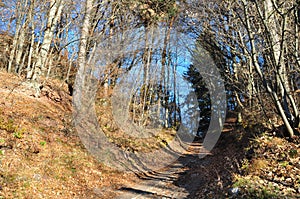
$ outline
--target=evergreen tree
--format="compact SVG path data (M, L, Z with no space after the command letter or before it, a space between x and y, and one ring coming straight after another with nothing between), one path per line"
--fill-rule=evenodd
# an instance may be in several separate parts
M201 137L205 136L205 132L206 132L209 126L210 121L211 109L211 103L209 91L202 76L194 65L190 65L187 72L184 73L184 77L185 77L187 81L191 83L195 93L197 97L200 114L198 130L197 131L197 135Z

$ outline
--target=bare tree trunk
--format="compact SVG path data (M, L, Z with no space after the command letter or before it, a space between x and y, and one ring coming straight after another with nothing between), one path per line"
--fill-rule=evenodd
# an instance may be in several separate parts
M27 72L26 77L27 79L31 79L32 78L33 70L32 64L32 60L34 53L35 48L33 47L35 46L34 43L35 38L34 29L34 23L32 23L31 32L31 39L29 40L31 40L28 56L28 58L26 72Z
M50 47L54 34L55 29L61 16L62 11L64 4L64 0L51 0L50 3L50 8L47 21L47 26L44 35L43 43L42 43L41 47L37 60L32 80L35 85L36 92L35 96L39 98L40 92L40 76L44 74L45 70L45 65Z
M70 83L71 68L73 67L73 61L75 54L75 52L73 52L70 58L68 68L66 75L65 81L69 83Z
M164 101L161 103L164 103L165 114L164 115L164 127L167 128L169 127L169 114L168 99L167 95L168 95L169 80L169 76L170 56L167 63L167 59L168 57L167 50L168 44L170 40L172 25L173 27L174 17L172 17L169 22L168 27L166 27L166 29L163 46L161 61L162 66L161 77L162 90L158 92L160 92L164 97ZM167 78L166 76L167 73ZM168 65L168 69L167 67Z
M285 37L287 21L287 17L277 9L277 3L271 0L265 0L265 8L267 16L266 16L268 20L266 25L268 26L271 33L271 44L273 48L274 57L277 70L277 80L279 87L280 85L281 96L283 100L283 105L285 113L290 121L290 123L294 122L296 118L298 118L299 113L296 104L292 95L291 90L288 79L286 64L284 60L284 56L286 51L286 42ZM290 102L294 115L291 113L288 101ZM278 23L276 24L277 21L281 21L281 24ZM280 15L281 20L277 19Z
M16 53L18 48L19 42L19 35L21 34L22 28L22 20L24 20L24 14L21 9L20 7L17 7L16 13L17 17L16 25L16 29L13 40L12 47L10 54L9 62L7 68L7 70L9 73L12 72L13 62L16 58ZM22 2L19 3L22 4Z
M19 74L20 74L22 70L23 66L21 62L22 55L25 54L24 51L24 46L26 42L26 37L25 33L29 32L28 31L28 26L32 17L34 6L34 1L32 2L30 2L29 8L28 10L27 17L21 28L21 31L18 40L18 45L16 50L15 63L16 61L15 72ZM27 5L28 5L28 0L25 0L24 4ZM26 7L24 10L25 11Z
M138 125L145 125L149 114L149 100L150 78L150 67L152 59L152 48L154 37L154 30L151 24L145 30L145 47L143 55L143 78L142 97L142 105L140 119L140 124Z
M78 70L75 83L77 89L74 94L76 94L80 96L82 92L82 89L78 86L80 85L84 85L85 79L85 71L87 62L88 46L88 39L91 35L90 36L91 22L91 14L94 0L86 0L85 3L85 12L84 19L82 24L80 40L78 56Z
M248 12L248 2L245 0L243 0L245 18L246 28L248 32L251 48L251 59L254 66L260 78L264 84L265 87L268 92L272 97L276 107L280 115L283 120L285 127L286 127L290 137L294 137L294 132L292 127L289 121L282 105L275 90L273 90L271 86L270 86L261 70L260 66L258 62L258 54L256 50L254 36L252 29L250 25L250 21L249 17L250 15Z

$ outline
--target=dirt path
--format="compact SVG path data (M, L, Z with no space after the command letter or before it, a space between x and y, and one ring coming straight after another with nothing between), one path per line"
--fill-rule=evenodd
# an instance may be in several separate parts
M170 166L166 171L157 173L148 174L147 173L143 180L142 178L140 183L122 187L122 188L116 191L118 195L115 199L129 199L134 198L138 199L155 198L176 198L180 199L182 198L186 198L189 194L185 189L178 186L174 185L174 183L178 178L182 171L183 165L179 163Z
M215 148L205 158L201 159L198 156L200 149L202 148L201 143L193 143L188 152L179 158L175 163L171 165L163 171L157 172L147 173L140 177L138 181L134 183L130 183L120 188L114 190L113 192L117 194L116 199L147 199L154 198L165 199L174 198L178 199L189 198L222 198L227 196L228 191L231 187L233 178L232 173L239 172L240 159L242 156L242 149L247 142L241 140L237 141L236 133L239 131L232 132L233 124L225 124L225 129L220 138Z
M200 150L201 144L194 144L186 154L180 157L180 159L162 171L156 172L145 173L141 175L138 183L129 184L116 190L115 191L117 195L116 199L151 199L155 198L164 199L174 198L179 199L188 198L190 193L183 187L176 183L180 177L182 175L186 172L187 166L193 163L197 157L196 152Z
M244 142L239 138L239 133L232 124L228 124L211 155L207 156L203 159L199 159L197 153L201 148L201 143L195 143L188 152L179 158L175 163L160 171L140 174L138 178L132 174L116 172L104 166L99 166L99 162L92 158L81 146L79 138L73 134L70 118L71 112L70 96L66 92L55 91L60 85L44 87L48 89L42 97L37 99L30 96L32 92L25 86L18 86L16 89L5 86L17 82L16 78L3 76L0 85L0 93L4 95L0 99L0 110L4 119L2 123L2 133L3 147L12 145L9 149L5 148L5 155L1 157L3 165L11 165L12 160L23 160L14 162L14 167L18 170L13 170L9 167L2 169L7 172L2 177L0 188L4 186L3 198L17 198L16 196L10 197L12 193L18 193L21 198L35 198L37 190L51 198L56 198L58 193L63 198L101 198L105 199L112 198L120 199L133 198L209 198L210 194L216 198L225 198L218 196L223 196L232 181L231 175L238 169L238 154L242 152ZM11 125L6 118L12 118L13 126L20 127L27 129L21 139L6 131ZM37 180L31 178L37 175L44 175L42 184ZM14 181L9 179L28 179L19 185ZM23 194L23 187L24 183L30 187ZM12 88L14 92L9 95ZM38 159L41 164L36 164Z

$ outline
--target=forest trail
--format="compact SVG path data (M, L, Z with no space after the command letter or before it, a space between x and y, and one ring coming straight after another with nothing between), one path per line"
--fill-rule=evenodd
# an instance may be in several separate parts
M252 127L241 125L236 125L236 118L229 112L221 135L216 145L209 155L202 159L198 158L198 153L203 149L200 142L195 142L186 153L181 156L175 163L160 171L136 174L116 170L101 163L87 151L77 134L72 124L72 99L69 95L67 85L57 80L47 82L42 89L42 95L39 99L33 97L34 91L32 87L20 77L0 71L0 198L52 198L75 199L85 198L104 199L113 198L117 199L138 198L166 198L195 198L199 199L214 198L241 198L245 197L260 198L299 198L299 169L300 139L288 140L278 137L274 137L274 133L280 134L280 131L266 132L258 125ZM233 188L239 192L234 196L232 192Z
M94 198L101 199L114 198L118 199L135 198L203 198L211 193L215 194L219 191L222 195L232 183L231 172L236 170L237 166L234 161L241 150L243 142L236 139L238 132L233 125L227 125L230 130L222 134L216 146L209 155L202 159L197 156L201 148L201 143L193 143L189 150L184 154L173 164L164 169L155 172L141 173L137 175L130 173L124 173L116 171L101 164L87 152L72 126L72 115L71 98L68 94L67 87L59 82L47 84L42 91L42 97L37 99L32 96L33 91L26 83L22 83L21 78L5 73L0 73L0 91L1 95L0 100L0 129L2 158L0 168L4 171L0 180L1 191L0 196L8 198L57 198L58 194L62 198ZM24 193L24 185L29 186ZM35 197L38 191L40 197Z
M145 173L139 176L140 181L138 183L130 184L119 189L115 190L117 195L116 199L147 199L154 198L165 199L174 198L179 199L188 198L189 194L187 190L176 183L181 175L183 175L186 170L188 165L194 163L196 158L198 160L197 154L201 147L201 143L193 143L190 147L186 154L182 155L177 161L165 168L161 171Z
M236 151L231 146L224 150L220 143L231 141L230 132L237 128L235 118L227 118L224 124L223 132L219 143L212 152L207 154L204 158L200 159L199 154L203 148L201 142L193 142L185 153L174 163L163 170L158 172L150 172L140 176L138 182L128 184L114 191L117 195L114 199L153 199L151 198L160 199L169 199L174 198L178 199L189 198L201 198L205 197L203 193L216 192L209 189L219 189L222 193L224 190L226 181L231 182L231 176L226 172L221 171L229 167L235 167L238 165L232 165L235 160L235 157L229 157L233 154L231 150ZM214 184L215 188L210 186Z

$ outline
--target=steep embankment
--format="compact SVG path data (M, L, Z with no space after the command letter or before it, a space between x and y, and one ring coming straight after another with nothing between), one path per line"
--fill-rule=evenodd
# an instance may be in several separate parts
M0 198L93 198L108 198L116 195L111 191L111 187L117 188L127 183L126 179L130 179L134 180L134 176L130 177L126 174L116 172L102 165L91 156L83 147L72 126L72 109L71 98L68 94L67 85L56 80L47 82L42 90L42 97L37 99L33 97L34 90L25 82L20 78L10 74L0 72L0 186ZM110 190L105 188L110 186Z

